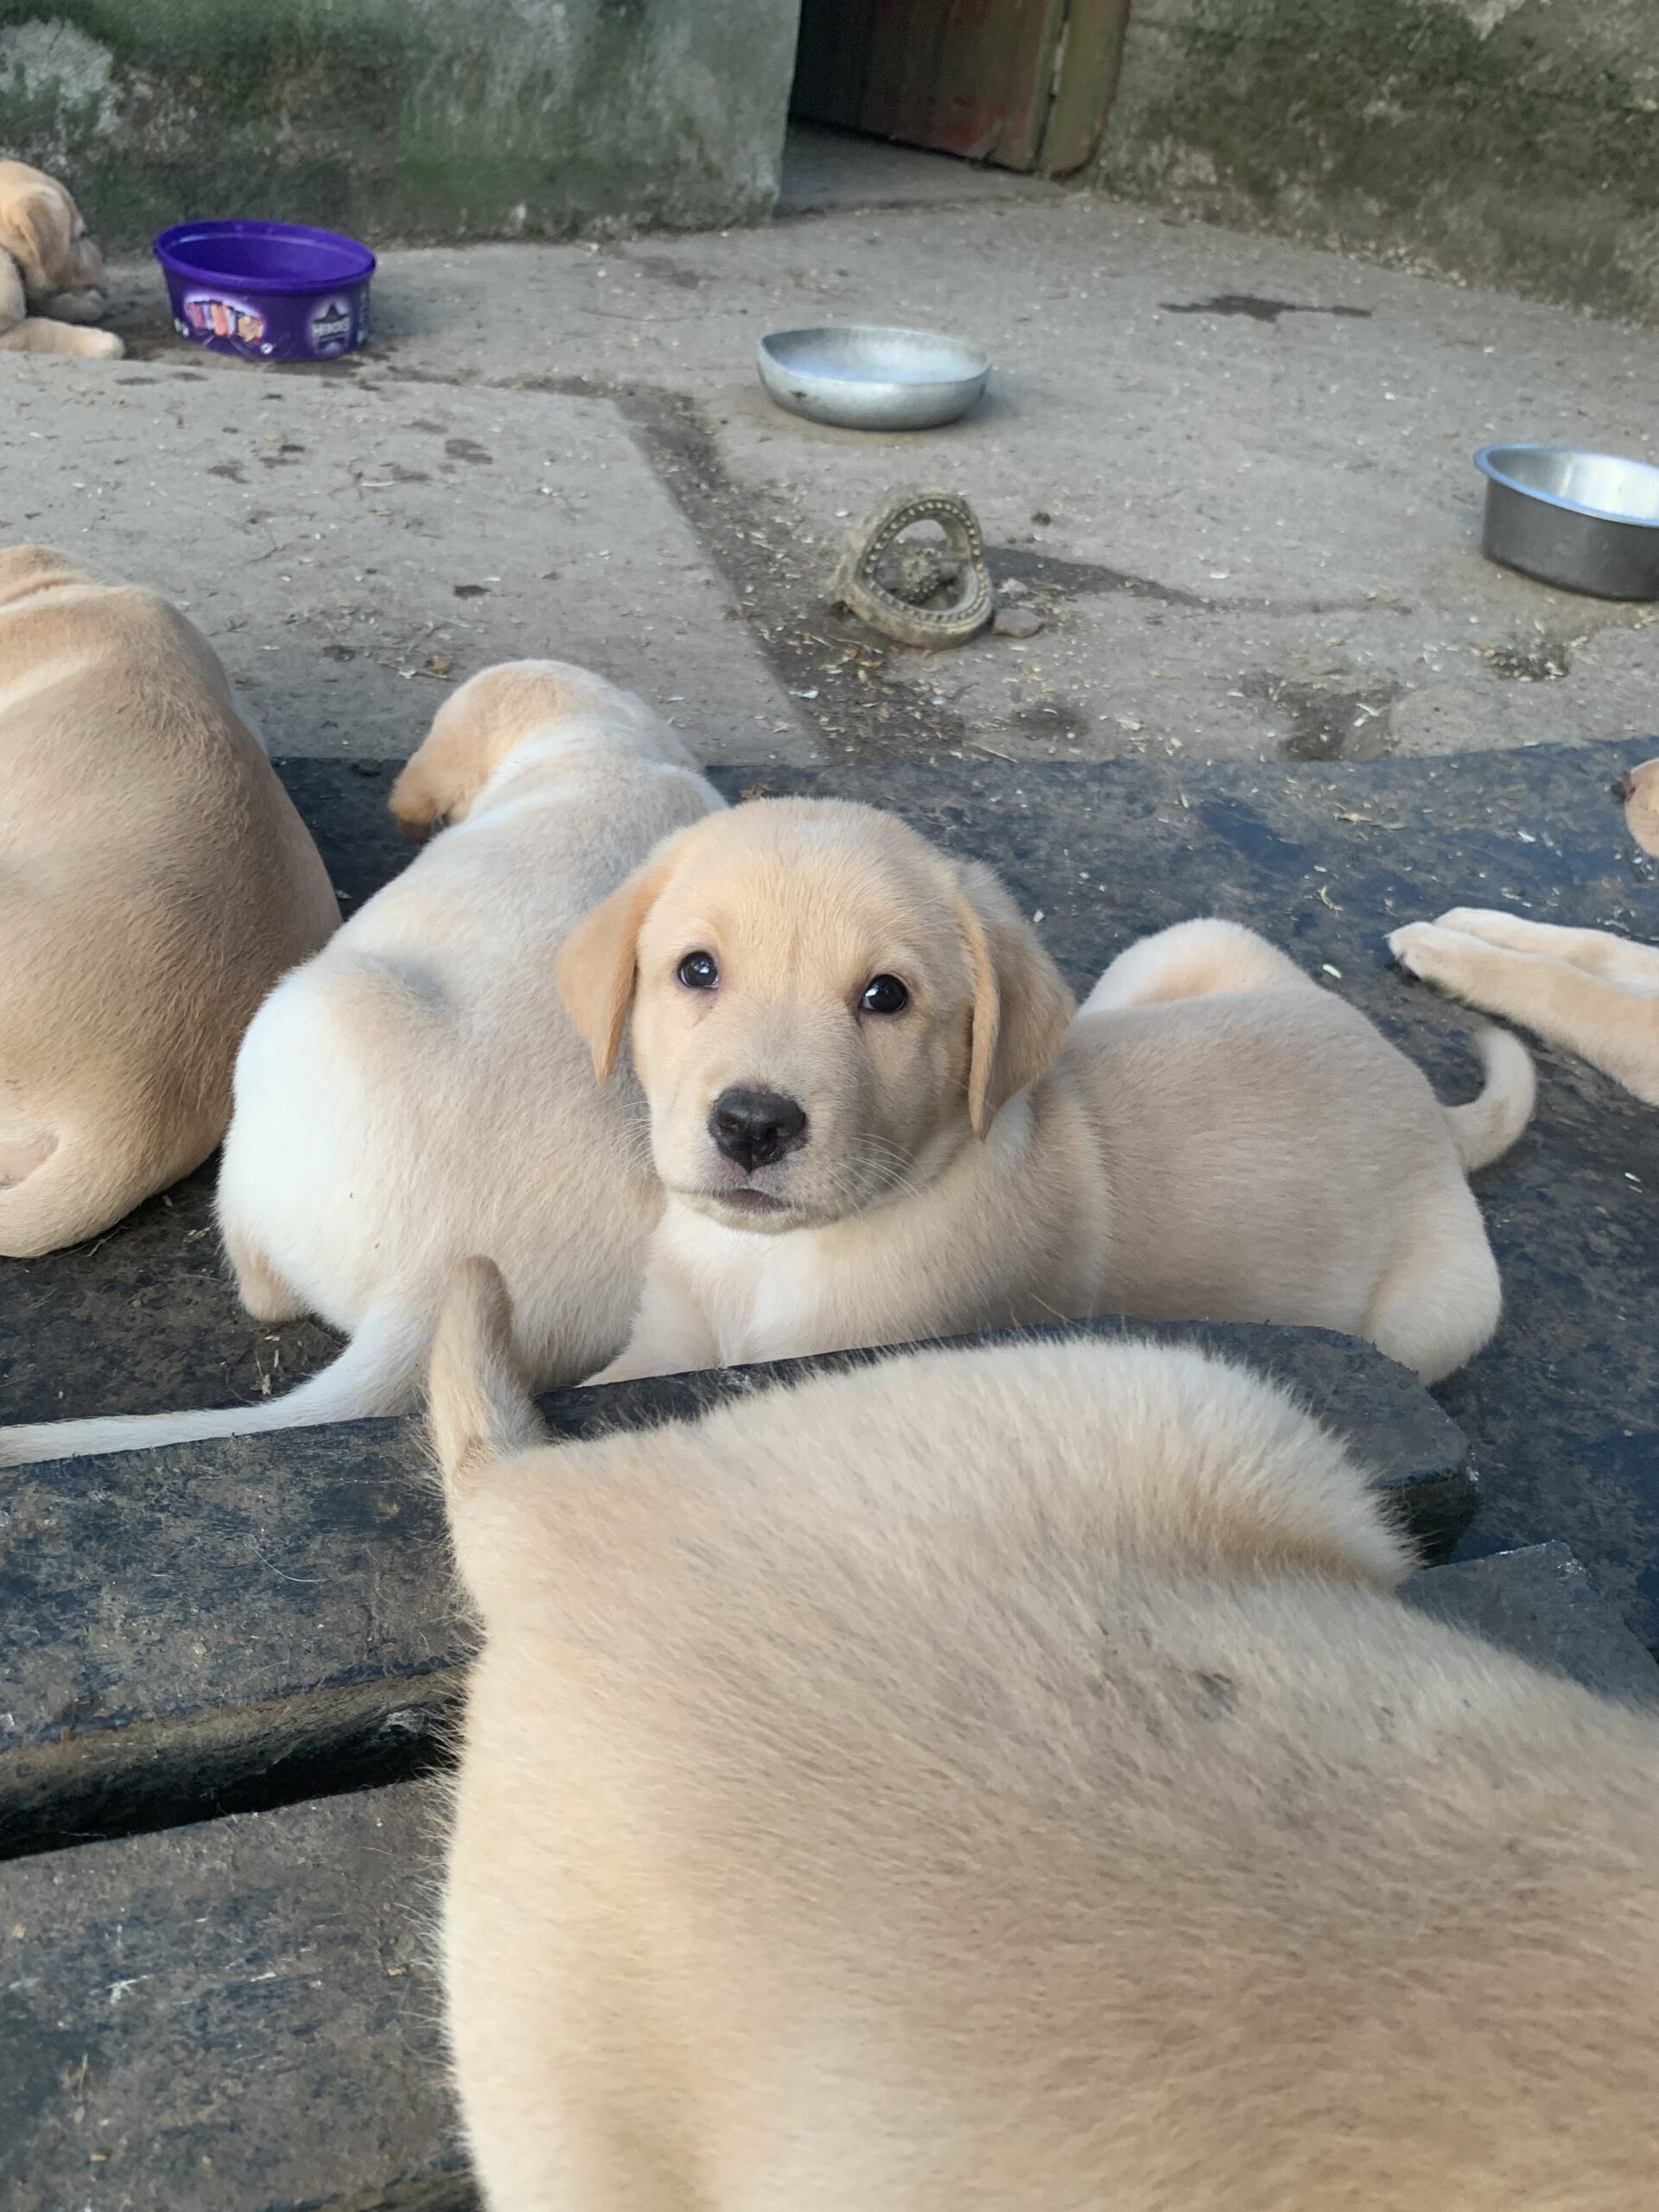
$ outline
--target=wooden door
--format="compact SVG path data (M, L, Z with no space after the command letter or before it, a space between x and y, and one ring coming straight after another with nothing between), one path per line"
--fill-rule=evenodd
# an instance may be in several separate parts
M798 116L1015 169L1064 174L1086 162L1097 145L1115 79L1128 0L803 0L792 111Z

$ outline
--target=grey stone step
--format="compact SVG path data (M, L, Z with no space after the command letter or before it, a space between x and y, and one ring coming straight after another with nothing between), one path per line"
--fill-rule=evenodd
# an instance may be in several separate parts
M1659 1702L1659 1663L1592 1585L1583 1567L1564 1543L1548 1543L1460 1561L1411 1577L1402 1594L1418 1609L1522 1656L1540 1667L1563 1674L1607 1696L1640 1703Z
M0 1854L302 1797L330 1788L405 1777L430 1759L436 1725L455 1691L467 1637L452 1607L441 1509L417 1422L375 1421L39 1465L10 1474L0 1494L0 1602L8 1630L0 1665ZM1206 1341L1287 1379L1372 1464L1429 1557L1444 1557L1474 1512L1477 1491L1462 1435L1407 1373L1359 1342L1325 1332L1258 1328L1153 1328L1106 1319L1081 1325L1105 1341L1124 1332ZM556 1432L574 1436L680 1416L813 1367L872 1356L856 1355L550 1395L543 1402Z
M470 2203L440 2060L437 1987L426 1958L442 1800L438 1784L410 1783L45 1853L0 1866L0 2199L10 2212L79 2212L82 2205L146 2212L455 2212ZM1546 1546L1423 1573L1406 1586L1414 1605L1604 1690L1649 1698L1659 1693L1659 1670L1561 1546Z
M437 1986L427 1962L430 1882L441 1808L434 1785L414 1783L44 1854L0 1867L0 2201L12 2212L457 2212L473 2202L443 2076Z

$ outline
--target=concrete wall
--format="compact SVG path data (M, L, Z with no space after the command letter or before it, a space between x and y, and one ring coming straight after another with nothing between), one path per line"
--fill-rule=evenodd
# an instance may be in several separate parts
M614 221L685 228L765 219L776 191L794 51L798 0L0 0L0 149L61 175L106 248L140 245L168 222L206 214L278 217L343 228L378 242L565 233Z
M1121 86L1093 177L1106 189L1446 271L1470 281L1646 320L1659 320L1659 13L1654 0L1133 0Z

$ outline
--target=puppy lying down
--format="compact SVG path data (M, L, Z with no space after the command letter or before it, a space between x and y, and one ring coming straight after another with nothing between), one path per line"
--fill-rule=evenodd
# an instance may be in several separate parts
M1659 1105L1659 950L1609 931L1558 927L1495 910L1459 907L1441 914L1434 923L1410 924L1391 933L1389 944L1402 968L1477 1007L1513 1021L1608 1073L1647 1103ZM1648 854L1659 856L1659 758L1642 765L1616 787L1624 799L1626 821L1634 841Z
M1659 2147L1659 1726L1405 1610L1388 1592L1408 1562L1354 1461L1276 1387L1195 1352L1090 1344L923 1355L769 1394L686 1425L550 1449L519 1376L499 1277L477 1262L453 1286L435 1357L431 1414L461 1574L484 1629L465 1724L442 1928L450 2031L467 2133L493 2212L1625 2212L1649 2200Z
M1079 1014L1039 940L988 868L950 861L896 817L842 801L776 800L741 807L676 836L570 936L559 959L563 995L603 1080L618 1061L626 1030L651 1111L652 1152L668 1193L632 1343L599 1381L1119 1310L1149 1318L1249 1319L1318 1325L1363 1335L1430 1381L1447 1374L1487 1342L1499 1318L1499 1279L1465 1171L1496 1158L1516 1138L1532 1109L1532 1064L1513 1038L1487 1033L1488 1086L1472 1104L1442 1109L1422 1077L1370 1024L1251 932L1221 920L1193 921L1132 946L1102 976Z
M335 897L313 841L234 701L225 671L204 637L168 602L138 587L105 588L43 546L0 547L0 1255L29 1258L94 1236L207 1159L223 1135L232 1111L232 1072L242 1034L263 997L286 969L315 953L339 923Z
M20 162L0 159L0 351L117 359L125 354L124 342L113 334L84 327L103 314L102 257L67 188L48 175Z
M645 1240L662 1203L641 1137L642 1103L629 1084L601 1094L558 996L552 957L565 931L668 833L723 804L667 728L639 701L577 666L529 661L486 670L449 696L391 794L393 814L413 834L449 822L404 872L353 916L321 955L283 980L251 1022L236 1065L236 1105L219 1173L218 1213L244 1306L261 1319L315 1313L352 1338L334 1363L283 1396L226 1409L67 1422L0 1431L0 1465L395 1412L416 1401L448 1271L471 1250L488 1250L518 1294L522 1355L538 1380L575 1382L622 1344L639 1295Z

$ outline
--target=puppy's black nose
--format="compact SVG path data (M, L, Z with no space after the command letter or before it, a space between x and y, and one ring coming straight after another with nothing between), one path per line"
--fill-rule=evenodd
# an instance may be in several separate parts
M720 1094L709 1116L709 1129L719 1153L749 1171L769 1164L804 1142L807 1122L805 1111L797 1101L774 1091L733 1086Z

